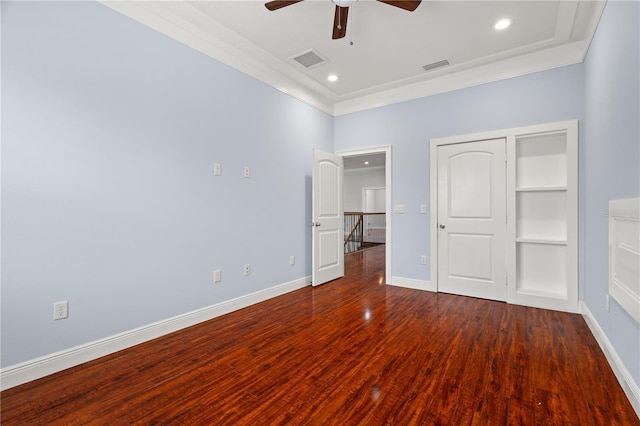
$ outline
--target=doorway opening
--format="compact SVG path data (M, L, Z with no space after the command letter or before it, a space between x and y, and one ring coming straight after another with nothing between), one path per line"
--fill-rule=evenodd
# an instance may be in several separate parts
M387 285L391 283L391 208L391 146L336 152L343 157L344 167L344 175L343 200L345 224L345 254L357 252L374 248L379 252L384 250L385 274L384 280Z

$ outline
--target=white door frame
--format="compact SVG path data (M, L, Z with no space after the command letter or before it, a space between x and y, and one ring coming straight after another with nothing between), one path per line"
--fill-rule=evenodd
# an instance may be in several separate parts
M392 148L390 144L385 146L375 147L352 150L339 151L335 153L343 157L348 157L380 153L385 153L385 172L386 202L385 210L386 220L385 243L385 284L391 284L392 268L392 218L391 214L392 186Z

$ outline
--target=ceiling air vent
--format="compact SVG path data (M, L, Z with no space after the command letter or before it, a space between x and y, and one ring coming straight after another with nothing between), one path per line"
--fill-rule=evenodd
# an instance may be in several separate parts
M440 67L446 66L450 64L448 60L445 59L440 61L425 65L422 67L425 71L429 71Z
M292 56L291 58L306 68L309 69L323 64L329 62L329 61L314 50L311 49L296 55Z

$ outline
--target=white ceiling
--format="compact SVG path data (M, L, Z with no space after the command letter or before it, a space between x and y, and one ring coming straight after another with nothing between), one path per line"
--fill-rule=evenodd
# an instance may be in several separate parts
M331 40L331 34L335 5L329 0L308 0L274 11L266 10L263 1L179 1L103 2L104 4L312 105L338 115L583 61L604 5L603 1L482 1L438 1L424 0L413 13L373 0L360 0L350 7L346 38ZM290 58L311 49L326 58L328 63L307 69ZM492 29L493 22L502 17L513 18L513 26L501 32ZM447 58L451 65L426 72L421 66ZM333 84L326 79L332 72L340 79Z
M344 169L347 170L361 169L374 168L381 168L385 167L385 159L386 157L384 153L376 153L372 154L368 154L353 156L343 156Z

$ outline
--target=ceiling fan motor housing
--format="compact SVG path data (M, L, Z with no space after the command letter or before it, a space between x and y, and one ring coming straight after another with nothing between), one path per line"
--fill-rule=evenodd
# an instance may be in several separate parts
M347 7L351 6L357 2L359 0L331 0L336 6L343 7Z

